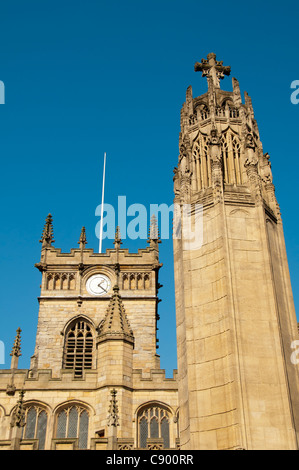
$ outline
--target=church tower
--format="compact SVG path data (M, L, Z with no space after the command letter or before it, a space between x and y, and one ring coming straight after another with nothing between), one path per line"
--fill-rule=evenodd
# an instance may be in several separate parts
M100 254L87 247L85 228L82 228L77 248L65 253L54 246L54 233L52 216L48 214L41 238L41 259L36 265L41 274L41 290L39 298L39 312L34 353L31 359L30 369L18 369L18 360L21 353L21 331L19 327L12 351L11 368L0 370L0 450L84 450L158 450L179 448L179 427L176 370L172 378L168 378L160 367L157 332L158 312L159 271L162 265L159 260L159 249L160 239L155 216L151 221L147 246L133 253L122 247L120 232L117 227L113 247Z
M179 162L174 171L175 204L180 208L182 236L174 239L174 252L178 356L181 449L298 449L299 397L298 366L292 363L292 342L298 338L296 318L292 294L281 216L275 195L269 153L264 153L250 97L245 91L245 102L242 102L238 80L232 78L233 92L220 90L220 80L231 73L229 68L212 53L194 67L208 80L208 92L193 99L191 86L187 88L186 100L181 111L181 131L179 139ZM192 246L184 237L184 226L188 221L183 215L185 207L190 209L192 223L202 216L203 235L200 246Z

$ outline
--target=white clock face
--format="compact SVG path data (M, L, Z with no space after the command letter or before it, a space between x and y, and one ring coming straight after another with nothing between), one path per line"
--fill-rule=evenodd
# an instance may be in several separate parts
M108 277L104 275L97 274L92 276L87 280L86 285L87 290L90 294L100 296L108 293L109 290L111 286L111 282L109 278Z

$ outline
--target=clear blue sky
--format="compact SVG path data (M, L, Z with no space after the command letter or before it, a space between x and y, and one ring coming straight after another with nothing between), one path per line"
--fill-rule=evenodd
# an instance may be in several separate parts
M55 246L67 251L76 246L82 225L86 225L88 246L97 250L95 207L100 203L103 153L107 151L106 202L116 205L117 195L126 195L128 204L172 203L172 170L177 163L180 111L187 87L192 84L195 97L206 91L206 81L193 71L194 63L211 52L232 67L232 75L239 79L242 93L246 90L252 98L265 152L270 153L277 197L281 206L295 302L298 311L299 300L298 227L298 137L299 105L290 104L291 82L299 79L298 42L298 1L262 2L254 0L247 4L238 1L160 0L143 1L63 0L10 0L1 4L0 19L0 79L5 83L6 105L0 105L1 205L1 289L0 304L1 320L0 339L6 345L6 364L0 367L9 367L11 347L18 327L22 328L22 354L19 367L29 368L29 358L33 354L38 313L40 274L34 266L40 256L40 237L46 215L51 212L54 219ZM159 331L161 363L169 375L176 366L175 325L172 244L171 239L161 244L161 295ZM126 244L132 252L145 244L143 240ZM231 76L221 82L222 88L231 90ZM112 247L112 242L106 242L104 248Z

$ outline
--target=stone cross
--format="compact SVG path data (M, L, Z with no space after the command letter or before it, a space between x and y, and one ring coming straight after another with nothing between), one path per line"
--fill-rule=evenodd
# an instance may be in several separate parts
M211 53L207 55L207 59L201 59L201 63L197 62L194 67L194 71L201 71L203 77L207 77L208 85L213 84L214 88L220 88L220 79L224 79L224 75L230 75L231 67L229 66L223 66L223 61L216 61L216 54Z

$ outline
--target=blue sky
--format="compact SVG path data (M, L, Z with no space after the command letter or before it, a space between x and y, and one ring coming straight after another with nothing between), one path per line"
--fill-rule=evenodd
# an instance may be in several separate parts
M1 207L1 287L0 306L1 318L0 339L6 346L5 364L0 367L10 367L9 355L17 327L22 327L22 354L19 367L29 367L29 358L33 354L38 312L40 274L34 267L40 256L40 237L46 215L51 211L54 221L55 246L67 251L76 246L82 225L86 226L88 247L97 249L95 208L100 203L103 153L107 151L106 188L105 202L116 205L118 195L126 195L128 204L172 203L172 172L177 163L180 111L187 87L192 84L194 97L206 92L206 80L194 71L194 63L211 52L232 67L232 76L238 78L242 93L246 90L251 96L265 152L270 153L277 197L281 207L295 303L298 311L299 291L297 194L299 105L290 103L291 82L299 79L298 42L298 2L251 2L245 6L238 1L207 2L190 0L114 1L93 0L35 1L12 0L2 3L0 16L0 79L5 83L5 105L0 105ZM160 257L163 264L160 281L164 286L160 291L161 298L159 330L161 365L171 376L171 370L176 367L174 294L172 244L171 240L161 243ZM133 251L145 245L144 239L122 245ZM231 90L231 76L221 82L222 89ZM112 242L106 241L103 248L112 247Z

